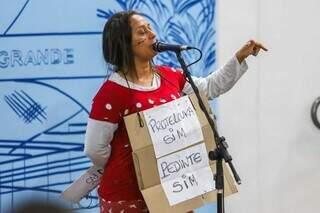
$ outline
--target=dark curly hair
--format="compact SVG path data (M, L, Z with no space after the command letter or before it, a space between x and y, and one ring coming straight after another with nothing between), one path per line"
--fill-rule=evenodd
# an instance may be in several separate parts
M131 16L139 13L135 11L124 11L122 12L118 12L109 18L104 27L102 40L103 48L102 46L103 51L103 55L106 62L116 66L116 70L122 70L126 72L130 70L134 70L135 66L134 61L132 46L132 30L130 24L130 20Z

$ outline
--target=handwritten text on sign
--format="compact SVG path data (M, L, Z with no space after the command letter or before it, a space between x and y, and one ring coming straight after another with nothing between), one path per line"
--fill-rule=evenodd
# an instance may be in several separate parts
M170 204L173 205L206 193L215 189L215 186L211 169L209 166L209 163L206 149L204 143L193 146L189 148L183 150L163 157L157 160L159 174L161 183Z
M147 125L155 151L156 157L157 158L181 149L201 141L203 140L203 137L200 124L195 111L188 97L184 96L176 100L148 110L144 111L144 115L146 120Z
M173 179L181 176L186 173L191 172L204 167L209 166L209 162L205 145L206 144L202 143L201 144L193 146L189 148L171 154L158 159L157 160L158 170L161 182Z

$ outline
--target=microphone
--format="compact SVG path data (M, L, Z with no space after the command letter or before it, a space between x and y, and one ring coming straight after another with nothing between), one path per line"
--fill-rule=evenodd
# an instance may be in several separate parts
M194 47L190 47L186 45L179 45L171 44L167 44L157 41L152 45L153 50L157 52L170 51L172 51L177 52L185 50L194 49Z

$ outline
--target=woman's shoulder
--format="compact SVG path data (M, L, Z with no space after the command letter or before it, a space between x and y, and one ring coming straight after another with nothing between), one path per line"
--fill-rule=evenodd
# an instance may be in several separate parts
M100 87L96 94L93 100L104 99L107 97L112 98L110 97L115 96L121 93L121 89L122 89L113 79L114 74L110 74L112 75L105 81L103 83Z

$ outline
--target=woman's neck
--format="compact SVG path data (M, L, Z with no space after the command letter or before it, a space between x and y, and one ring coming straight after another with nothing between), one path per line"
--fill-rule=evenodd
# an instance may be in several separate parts
M153 70L151 65L150 62L143 63L135 62L135 70L131 70L125 74L128 81L132 82L139 85L146 86L151 86L153 81Z
M152 68L149 62L145 63L135 63L135 71L134 69L131 73L131 76L133 79L138 81L150 78L153 74Z

